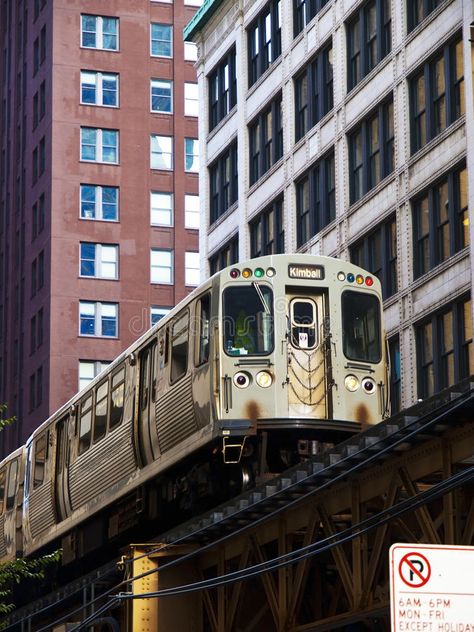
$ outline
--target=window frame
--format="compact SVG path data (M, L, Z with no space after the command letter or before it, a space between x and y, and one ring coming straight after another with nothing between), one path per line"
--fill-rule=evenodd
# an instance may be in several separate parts
M458 75L456 64L456 52L457 46L461 46L461 58L462 62L462 40L457 34L441 47L420 67L409 77L409 92L410 142L411 154L413 155L429 143L456 121L465 114L465 101L464 66L462 70L462 75ZM435 65L442 59L444 71L444 92L438 94L434 93L435 77ZM440 129L436 129L436 104L440 102L444 96L444 109L445 125ZM423 85L423 105L419 101L418 82Z
M445 173L420 194L411 199L412 213L414 263L413 270L415 279L419 278L437 266L443 263L469 245L469 231L467 231L468 240L464 241L465 233L461 229L462 217L468 218L468 198L466 194L466 205L462 207L462 173L464 173L466 186L468 177L466 163L462 163ZM443 183L447 184L447 207L446 220L441 222L438 214L437 191ZM440 252L439 231L441 225L447 225L449 232L449 253L443 257ZM427 232L423 231L421 219L424 200L427 200L428 223ZM427 267L425 267L425 244L427 245L428 255Z
M247 29L248 71L248 89L265 73L267 69L277 61L281 55L281 0L270 0L266 7L262 10L252 23ZM270 23L269 28L267 22L269 18Z
M296 205L296 218L297 248L301 247L332 222L336 218L335 195L335 157L334 150L331 150L307 170L295 183ZM304 191L307 182L308 192Z
M330 2L330 0L293 0L293 37L297 37L298 34L301 33L316 15L324 6Z
M394 119L395 113L393 95L388 99L386 99L375 108L361 121L350 130L347 134L349 149L350 199L350 205L354 204L386 178L395 171L394 130ZM370 124L375 120L377 121L378 146L375 150L371 148L371 141L373 129ZM378 154L379 160L379 177L374 177L373 165ZM360 134L360 162L359 162L357 138ZM360 171L360 192L357 185Z
M186 137L184 140L184 169L186 173L199 173L200 166L199 143L199 139L190 137ZM189 157L193 158L192 159L189 168L188 165ZM190 144L192 147L192 152L189 151Z
M92 221L119 222L119 197L120 191L118 186L99 185L87 183L81 183L80 185L79 216L81 220ZM104 192L108 190L113 190L116 195L116 199L115 203L108 202L104 202ZM94 189L94 201L86 200L83 199L83 193L86 187ZM94 216L87 217L84 210L84 206L89 204L94 206ZM107 207L114 208L114 217L110 218L104 217L104 209Z
M116 244L106 244L95 242L80 242L79 261L79 276L82 278L95 278L107 280L115 280L119 279L119 246ZM99 274L90 275L82 273L82 261L91 261L91 259L82 256L82 247L87 245L91 245L95 246L94 257L94 271L99 270ZM104 264L112 263L111 262L103 260L102 255L103 247L110 248L114 248L115 252L115 261L113 262L115 266L115 276L103 276L100 272Z
M157 248L151 248L150 253L150 283L155 285L174 285L174 253L173 249ZM158 253L165 253L169 254L170 260L169 265L161 265L153 264L153 255ZM153 280L153 268L160 270L169 270L169 281Z
M236 138L233 142L229 143L225 151L220 154L209 167L209 186L210 208L209 225L211 225L226 213L238 200L238 149ZM228 171L226 168L226 160L230 161ZM226 171L229 175L229 180L226 179Z
M267 255L283 253L285 251L284 244L285 229L283 219L283 196L280 195L269 205L254 218L249 222L251 258Z
M239 260L239 236L237 234L233 236L222 246L208 258L210 273L212 275L228 266L236 264Z
M200 260L198 251L185 251L185 286L194 287L198 287L200 283ZM191 262L195 264L197 260L198 267L191 267L189 259L191 258L195 260ZM197 270L197 282L193 282L192 279L193 275ZM191 255L197 255L197 257L191 257Z
M106 128L100 128L84 126L80 126L80 161L82 162L112 165L119 165L119 130ZM115 145L109 145L115 152L115 160L104 160L104 149L109 146L104 144L104 133L110 133L114 135L115 141ZM94 144L87 142L86 144L84 136L87 129L95 132L95 137ZM85 157L84 154L85 148L94 146L95 159Z
M150 134L150 169L160 171L172 171L174 168L174 138L173 136L157 134ZM169 140L171 148L169 152L165 151L157 152L153 152L153 147L154 141L159 143L159 139L165 139ZM170 166L153 166L153 159L154 155L161 157L165 156L169 156ZM163 158L160 159L164 160Z
M170 24L158 22L152 22L150 25L150 56L153 57L171 59L173 58L173 24ZM166 27L169 31L170 39L158 39L153 37L153 27ZM153 52L153 46L154 42L163 42L168 44L170 50L170 54L156 53Z
M236 50L234 45L211 71L207 77L208 86L209 110L209 115L208 124L210 132L230 113L237 103L237 86L236 63ZM228 70L226 74L226 67Z
M111 72L105 72L93 70L86 70L84 69L80 71L80 105L113 108L119 108L119 73ZM95 87L95 100L92 102L83 100L85 85L83 78L84 74L94 75L96 80ZM115 89L112 91L115 95L115 102L112 104L104 103L104 82L109 78L113 78L115 81Z
M385 16L385 9L390 7L390 0L368 0L354 12L346 22L347 56L347 90L350 91L382 61L392 50L391 16ZM375 7L375 35L370 38L369 29L371 7ZM374 61L371 58L371 46L375 40L376 54Z
M151 78L150 81L150 113L169 114L173 114L173 82L172 80L157 78ZM153 101L154 97L153 92L154 88L159 88L154 83L168 84L169 92L169 97L165 95L155 95L155 98L160 99L169 99L169 109L153 109Z
M80 42L80 47L82 48L106 51L110 52L112 51L117 52L120 50L119 45L119 29L120 21L118 17L114 16L103 16L92 14L81 13ZM97 45L97 40L95 46L85 46L83 37L84 33L84 29L83 18L86 17L95 18L96 24L95 35L96 41L98 37L101 45ZM115 34L111 34L116 37L116 45L114 48L108 47L104 47L104 19L113 20L115 24ZM92 32L91 30L86 32Z
M282 114L281 110L282 106L282 93L272 100L269 105L256 116L248 126L249 144L249 184L252 186L283 157L283 129ZM268 133L268 116L270 119L271 134Z
M93 338L118 339L119 335L119 302L97 301L79 300L79 329L78 336L82 338ZM114 329L114 333L110 335L104 333L104 319L113 320ZM93 319L93 333L87 333L82 331L83 324L83 320L89 320ZM113 307L115 312L114 316L105 316L103 307ZM86 315L83 309L87 306L93 306L93 314Z

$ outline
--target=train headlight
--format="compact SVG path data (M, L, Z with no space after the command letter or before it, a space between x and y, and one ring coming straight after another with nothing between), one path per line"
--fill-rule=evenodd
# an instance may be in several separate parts
M344 281L346 278L345 272L341 271L339 273L338 271L337 277L339 281Z
M261 371L257 373L256 378L255 378L258 385L263 388L267 388L271 386L273 381L273 379L272 374L267 371Z
M274 268L270 267L266 270L266 275L269 277L274 277L276 273L276 270Z
M236 387L243 389L249 386L251 382L251 376L247 373L242 371L236 373L233 378L233 381Z
M358 378L354 375L347 375L345 379L345 388L351 392L355 392L359 387L359 382Z
M376 389L376 385L374 380L373 379L369 377L365 377L362 381L362 387L365 392L369 394L370 394L374 393Z

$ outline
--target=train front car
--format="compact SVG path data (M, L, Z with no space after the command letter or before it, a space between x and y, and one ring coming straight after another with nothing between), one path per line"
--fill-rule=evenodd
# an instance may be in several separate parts
M381 290L378 279L350 263L326 257L307 255L276 255L256 259L226 269L219 274L221 327L219 344L215 344L217 409L218 423L223 439L224 461L258 462L259 473L281 471L318 450L318 442L336 442L366 425L378 423L386 415L387 393L386 356L382 323Z

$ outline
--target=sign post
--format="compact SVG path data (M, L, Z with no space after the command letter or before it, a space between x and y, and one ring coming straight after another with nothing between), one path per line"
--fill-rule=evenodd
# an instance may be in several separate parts
M442 545L395 544L390 547L390 585L391 607L391 632L474 632L474 547Z

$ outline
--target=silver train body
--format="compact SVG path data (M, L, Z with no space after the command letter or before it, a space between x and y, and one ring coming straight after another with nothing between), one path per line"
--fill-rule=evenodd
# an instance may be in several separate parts
M221 497L220 481L231 471L224 493L236 493L263 474L280 471L309 456L320 442L335 441L367 424L377 424L387 413L388 390L387 361L382 323L381 290L378 280L352 264L331 258L299 254L262 257L223 270L202 284L32 434L28 442L0 463L0 561L62 545L65 563L79 558L126 532L145 513L158 532L164 514L177 506L185 506L190 499Z

